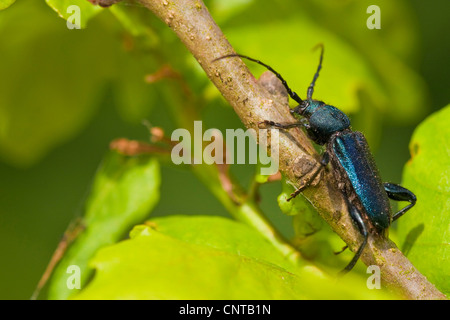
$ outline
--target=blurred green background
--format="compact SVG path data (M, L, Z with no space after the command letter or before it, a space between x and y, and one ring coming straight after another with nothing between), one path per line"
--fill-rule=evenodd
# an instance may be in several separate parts
M67 30L66 23L43 1L23 0L0 12L0 250L0 299L29 299L64 231L74 217L82 212L84 201L93 177L112 140L119 137L149 141L148 129L140 123L146 118L152 125L163 127L168 135L179 126L178 111L187 89L204 127L221 129L242 127L241 122L169 29L141 7L121 4L112 12L104 10L87 22L87 29ZM408 144L412 131L427 115L447 104L449 37L448 1L335 1L216 1L205 2L213 16L237 51L263 60L280 72L300 95L304 95L318 62L318 53L311 50L320 41L326 46L323 69L316 86L315 98L327 101L349 113L354 127L367 135L384 180L400 183L403 165L409 158ZM151 216L179 214L207 214L228 216L227 212L191 171L165 163L162 167L161 199ZM278 182L263 186L261 206L274 224L287 237L293 236L292 218L282 215L275 200L282 188ZM180 76L182 80L166 79L150 84L144 81L145 76L157 72L163 65L170 65ZM368 30L366 7L375 3L381 7L381 30ZM251 165L234 165L232 171L245 186L255 170ZM134 17L131 28L125 17ZM262 68L251 66L257 75Z

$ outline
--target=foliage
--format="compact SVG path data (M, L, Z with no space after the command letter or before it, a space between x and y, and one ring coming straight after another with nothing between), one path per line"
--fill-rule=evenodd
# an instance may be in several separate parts
M81 270L81 285L85 285L92 274L92 270L87 266L88 262L100 248L114 243L123 238L130 228L143 220L154 207L159 199L159 189L160 185L159 164L154 158L126 158L114 152L107 156L96 175L89 198L87 199L85 213L81 221L82 232L77 237L75 242L65 254L54 273L52 284L49 293L49 299L65 299L73 293L66 285L68 276L67 270L70 265L77 265Z
M37 162L55 147L72 138L80 132L98 111L100 93L109 82L113 82L117 106L124 117L133 119L145 117L154 101L154 91L143 83L146 67L154 65L152 59L143 59L143 54L125 54L120 42L115 39L114 32L106 33L107 29L102 30L94 21L91 28L83 30L69 30L62 19L55 19L47 8L37 1L24 0L18 3L2 13L0 35L2 51L0 66L4 73L10 76L0 78L0 156L6 161L17 166L28 167ZM17 27L16 22L23 16L27 16L29 25L39 25L39 28ZM13 39L7 37L12 31L19 36ZM27 94L20 94L25 87ZM60 1L48 1L51 5ZM140 93L136 96L136 89L140 89ZM28 59L31 52L34 59ZM92 7L86 0L81 1ZM135 99L126 99L132 95ZM130 78L126 76L132 74Z
M404 169L403 184L414 191L419 201L411 213L399 220L398 236L401 240L401 248L405 255L445 294L450 294L450 266L448 262L450 255L450 179L450 130L448 125L450 120L450 105L430 116L418 126L414 133L410 143L411 157Z
M91 263L98 270L94 281L74 299L303 299L388 298L389 296L377 291L371 291L361 286L359 282L349 281L346 286L338 286L329 279L310 269L300 269L287 265L285 259L259 234L247 226L220 217L184 216L174 216L149 221L147 226L137 226L131 231L130 239L100 251Z
M92 6L88 1L82 0L46 0L46 3L51 7L57 12L59 16L67 20L73 13L67 9L71 6L77 6L83 14L80 23L79 27L84 28L86 27L88 21L101 11L101 8L97 6Z
M0 0L0 10L6 9L8 7L12 5L15 1L16 0Z

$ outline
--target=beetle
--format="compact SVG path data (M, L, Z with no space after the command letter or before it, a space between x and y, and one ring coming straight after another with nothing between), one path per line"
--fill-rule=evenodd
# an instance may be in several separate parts
M413 192L395 183L382 183L379 172L364 135L360 132L352 130L349 117L339 109L322 101L312 99L315 85L322 67L324 48L321 44L321 51L319 65L307 90L306 99L304 100L290 88L284 78L270 66L260 61L241 54L232 54L221 57L215 60L234 57L244 58L263 66L273 73L280 80L291 99L299 104L289 111L297 121L292 123L279 123L268 120L261 122L266 125L282 129L288 129L297 127L304 128L310 139L320 146L325 146L320 158L320 165L290 196L287 200L290 201L310 185L322 170L331 164L333 176L337 183L338 188L343 195L351 218L363 237L363 240L352 259L340 274L345 274L353 268L360 257L367 243L370 232L375 232L387 237L387 231L392 222L399 218L415 205L417 199ZM406 201L410 204L393 214L390 204L389 199L397 201Z

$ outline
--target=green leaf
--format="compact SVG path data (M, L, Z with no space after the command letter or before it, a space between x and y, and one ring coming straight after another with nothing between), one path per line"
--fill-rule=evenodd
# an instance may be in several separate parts
M109 93L114 98L106 101L117 108L121 117L134 123L139 123L148 116L154 105L161 105L156 88L145 82L145 75L154 72L158 66L153 56L138 48L125 51L123 38L118 37L115 30L123 35L123 28L110 16L104 16L105 20L93 19L91 28L79 30L68 29L64 21L57 18L44 2L29 0L23 0L1 13L0 26L0 46L2 50L0 60L0 70L9 77L0 77L0 156L3 161L18 167L30 167L47 155L49 151L73 138L82 131L95 115L105 98L105 89L112 88ZM28 25L18 23L23 16L27 17ZM29 28L29 25L39 25L39 28ZM34 59L29 59L32 51ZM87 0L82 1L90 6Z
M250 228L243 224L231 220L213 216L171 216L167 217L152 219L151 224L157 231L177 239L194 244L210 246L230 253L268 262L282 267L293 272L296 270L297 266L292 265L279 251L274 250L273 246L266 240L262 238L256 230Z
M79 7L80 19L80 27L85 28L89 20L103 10L100 6L95 6L90 3L86 0L46 0L46 2L51 8L57 12L59 16L66 20L74 14L74 11L71 10L71 8Z
M90 30L69 30L65 24L55 17L45 4L38 1L20 1L8 10L3 11L0 21L0 44L1 50L0 69L5 76L0 78L0 157L12 165L25 167L32 165L44 157L49 150L72 138L85 127L99 106L98 99L104 88L105 81L114 73L114 56L107 54L99 55L100 52L117 52L116 42L97 28ZM27 17L27 25L18 23L23 17ZM39 25L39 28L29 28L30 25Z
M145 226L138 226L130 233L131 239L100 250L90 264L97 270L95 276L91 283L74 298L79 299L269 299L352 298L365 299L386 298L385 292L368 290L364 284L349 277L345 285L336 286L334 281L309 268L297 269L296 273L290 272L274 263L280 258L273 258L279 253L267 251L270 246L266 240L252 229L240 223L217 217L190 217L177 216L169 218L161 218L150 222Z
M7 8L13 4L16 0L0 0L0 10L6 9Z
M417 204L398 221L398 236L401 241L401 248L404 253L422 273L442 291L446 294L450 294L450 230L450 126L450 104L444 108L428 117L425 121L418 126L413 135L410 145L411 158L405 166L403 174L403 185L415 193L417 197Z
M158 162L154 158L142 157L131 158L122 156L112 151L106 158L96 175L86 206L83 222L85 229L69 249L55 271L51 284L49 295L49 299L64 299L73 294L73 290L68 289L66 284L68 277L67 268L72 265L77 265L81 271L81 286L85 285L93 270L87 266L87 262L100 248L118 241L130 230L132 226L143 221L158 202L159 198L160 175Z

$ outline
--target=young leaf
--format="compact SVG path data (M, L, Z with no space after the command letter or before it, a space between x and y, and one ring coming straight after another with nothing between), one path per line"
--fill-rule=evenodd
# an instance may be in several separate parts
M445 294L450 294L450 266L448 262L450 257L450 156L450 104L443 109L429 116L414 132L410 145L411 159L405 166L403 174L403 185L413 191L417 197L417 204L402 217L398 221L398 236L401 241L401 249L419 270Z
M59 16L66 20L73 15L73 11L70 9L74 6L79 7L80 19L80 27L85 28L88 21L103 9L99 6L95 6L90 3L86 0L46 0L46 3L54 10L59 14Z
M69 266L76 265L81 269L81 287L85 284L93 270L87 266L87 262L92 258L99 248L117 242L129 231L132 226L143 221L159 200L160 175L158 162L154 158L142 157L131 158L122 156L112 151L106 158L100 169L97 173L86 206L85 214L83 218L84 230L69 249L55 271L51 284L49 294L49 299L64 299L70 296L74 291L67 287L66 283L69 276L67 272Z
M337 298L341 299L352 298L364 299L387 298L383 291L369 291L362 282L355 282L351 276L346 279L345 285L336 285L335 281L307 268L297 269L296 273L290 272L274 263L280 257L273 259L279 253L266 251L270 246L264 238L245 225L219 217L178 217L162 218L149 222L147 226L136 226L130 234L131 239L100 250L90 264L97 270L92 282L74 298L79 299L292 299Z
M12 5L15 1L16 0L0 0L0 10L6 9L7 8Z
M117 42L98 28L87 30L69 30L63 21L57 18L45 4L39 1L19 1L7 10L1 12L0 26L0 70L4 76L0 78L0 155L3 160L15 166L28 167L40 160L51 150L72 138L82 130L92 118L100 105L98 101L104 89L106 81L115 73L115 54L99 56L99 51L117 52ZM27 20L27 25L18 23L24 16Z
M275 248L255 230L241 223L215 216L182 216L178 215L161 218L152 219L150 223L157 231L165 234L177 239L194 244L205 245L231 253L240 255L274 264L280 266L289 271L294 272L298 269L298 265L293 265L289 260L278 251L273 249Z

